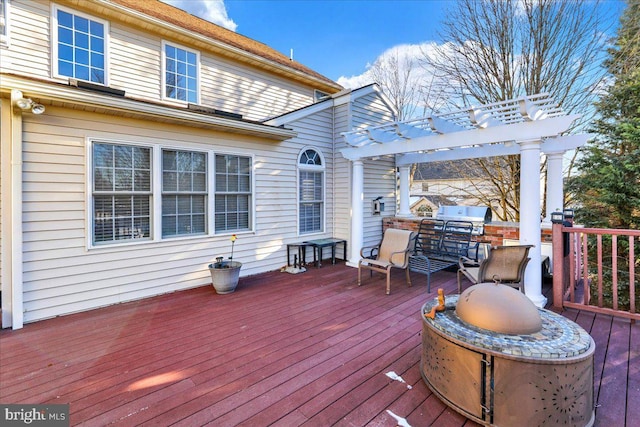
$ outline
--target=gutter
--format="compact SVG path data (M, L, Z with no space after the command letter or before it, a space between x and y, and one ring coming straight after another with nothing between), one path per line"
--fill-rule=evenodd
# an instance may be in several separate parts
M0 93L9 92L13 89L19 89L28 97L38 98L39 102L47 101L66 105L74 104L90 107L116 115L128 114L126 115L148 120L174 123L194 127L200 127L214 129L218 131L248 135L280 141L286 140L296 136L297 132L281 127L269 126L265 124L232 118L190 110L185 107L178 107L125 97L106 94L96 91L81 89L75 87L54 82L30 79L8 74L0 74Z

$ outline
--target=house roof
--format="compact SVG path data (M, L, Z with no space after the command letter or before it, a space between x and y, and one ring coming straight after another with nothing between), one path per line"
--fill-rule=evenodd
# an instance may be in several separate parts
M476 164L473 163L466 160L457 160L455 161L449 161L425 163L418 164L414 171L413 177L414 181L438 180L447 179L461 179L460 169L464 169L467 178L477 178L485 176L482 170L479 169Z
M410 196L410 206L412 207L422 200L424 199L433 205L437 207L443 205L455 205L456 203L452 201L452 200L445 196L439 195L421 195L415 194Z
M238 50L245 53L245 61L249 62L256 66L278 72L296 75L299 79L303 77L314 83L321 90L334 93L344 89L339 84L268 46L262 43L190 14L183 10L157 0L96 0L101 3L111 3L165 22L210 39L212 49L220 51L222 47L227 47L226 54L238 59ZM255 56L264 61L255 61ZM77 6L82 6L84 2L79 2ZM277 71L273 70L275 64Z

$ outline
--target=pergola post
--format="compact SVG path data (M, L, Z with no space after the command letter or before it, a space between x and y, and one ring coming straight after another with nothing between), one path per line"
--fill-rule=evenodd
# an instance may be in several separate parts
M399 208L397 216L402 217L408 217L412 216L410 209L410 166L399 166Z
M352 184L351 207L351 235L349 260L347 264L351 266L357 266L360 259L360 254L363 244L363 223L364 209L363 205L364 185L364 169L362 159L352 160Z
M546 153L547 157L546 209L545 222L547 223L551 223L551 214L556 211L562 212L564 206L563 177L563 159L564 151L560 152L556 152Z
M541 213L540 202L541 198L540 185L540 166L541 140L537 139L519 142L521 153L520 178L520 243L534 245L529 252L530 260L525 272L525 293L536 306L543 308L546 304L547 300L542 294L541 251Z

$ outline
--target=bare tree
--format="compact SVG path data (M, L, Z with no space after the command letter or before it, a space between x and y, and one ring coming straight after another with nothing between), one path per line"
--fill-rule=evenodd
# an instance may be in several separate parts
M415 58L407 54L407 52L396 47L387 52L379 57L369 69L369 73L372 80L380 86L383 91L389 98L398 115L397 120L403 120L412 116L415 112L417 107L416 100L419 87L415 77L417 66Z
M596 1L565 0L459 0L450 9L440 36L447 42L435 47L424 59L424 65L433 70L439 81L438 87L443 93L438 99L446 98L455 103L467 106L497 102L537 93L548 92L567 113L578 112L583 115L579 126L591 119L591 108L604 77L604 70L601 66L606 40L604 36L604 20ZM519 220L519 155L501 158L480 159L473 162L474 167L484 171L488 180L493 184L489 194L481 195L485 198L514 212L504 214L494 210L503 220ZM465 162L459 170L463 177L470 162Z

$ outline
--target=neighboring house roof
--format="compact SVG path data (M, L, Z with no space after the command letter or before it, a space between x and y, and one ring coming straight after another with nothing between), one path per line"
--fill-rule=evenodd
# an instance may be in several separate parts
M451 162L440 162L422 163L418 164L414 172L413 177L414 181L419 181L439 179L460 179L464 178L460 174L459 169L465 160L458 161L455 161L456 165L452 167ZM466 178L475 177L482 177L484 176L481 170L470 167L466 167Z
M210 22L197 17L171 5L155 0L102 0L102 2L116 4L177 26L189 31L212 39L229 47L239 49L247 54L256 56L273 64L278 64L280 69L288 69L291 73L305 76L309 79L313 80L319 85L318 89L333 93L344 89L339 84L264 44ZM256 66L269 69L268 64L261 64L250 58L244 59ZM227 54L237 59L237 52Z
M410 198L410 203L411 207L412 207L423 199L427 200L430 203L435 206L444 206L455 205L455 203L451 200L445 196L437 195L412 195Z

